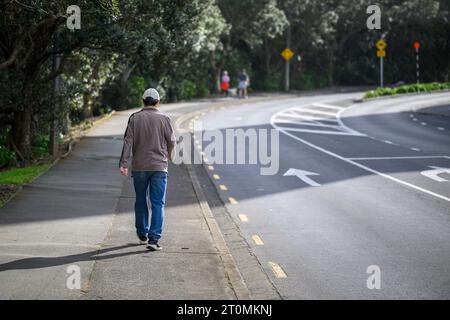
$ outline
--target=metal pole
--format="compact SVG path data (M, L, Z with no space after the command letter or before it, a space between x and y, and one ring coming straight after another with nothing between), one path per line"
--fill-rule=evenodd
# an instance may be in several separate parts
M286 60L285 69L285 91L289 91L290 87L290 60ZM286 48L290 48L291 44L291 29L290 25L287 29L287 35L286 44Z
M384 66L383 61L384 61L383 57L380 57L380 85L382 89L384 86Z
M420 69L419 52L419 48L416 48L416 67L417 73L416 71L417 79L417 84L421 83L420 82Z

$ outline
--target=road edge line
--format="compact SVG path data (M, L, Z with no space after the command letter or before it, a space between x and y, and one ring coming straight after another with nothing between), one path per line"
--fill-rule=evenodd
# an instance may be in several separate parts
M230 251L226 243L223 235L213 215L213 214L204 194L194 168L192 164L186 165L188 173L204 218L207 224L215 246L218 251L224 267L227 277L238 300L250 300L251 296L250 292L246 285L244 280Z

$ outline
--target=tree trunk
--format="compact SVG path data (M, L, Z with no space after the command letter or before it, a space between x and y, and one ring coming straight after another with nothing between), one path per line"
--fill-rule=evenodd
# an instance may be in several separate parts
M32 109L31 105L26 105L22 111L18 111L14 113L14 119L12 128L12 132L13 142L18 152L18 157L23 161L25 165L28 163L31 158L32 154L31 145L31 123Z
M92 100L90 95L91 94L86 92L86 93L83 94L83 115L84 119L92 118L93 117L92 104Z

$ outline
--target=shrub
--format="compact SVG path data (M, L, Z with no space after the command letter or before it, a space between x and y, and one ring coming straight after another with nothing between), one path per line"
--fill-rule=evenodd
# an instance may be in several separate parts
M189 80L183 80L180 85L179 88L179 93L178 95L179 99L183 100L187 100L191 99L195 97L197 93L197 87L195 83Z
M16 157L14 152L6 148L5 146L1 145L0 146L0 168L3 167L7 167L16 165L17 161Z
M209 96L210 92L210 91L208 87L205 83L201 83L201 84L197 86L197 91L196 96L199 98L203 98Z
M384 96L409 93L426 92L430 92L440 90L450 89L450 83L439 83L433 82L435 83L421 84L417 84L403 85L397 88L377 88L376 90L372 90L365 93L364 98L366 99Z
M7 148L6 147L6 142L9 130L9 127L8 129L4 129L0 131L0 168L7 166L13 166L17 164L17 159L15 153Z
M35 137L34 142L32 148L32 157L35 158L41 158L47 156L49 152L49 135L39 134Z

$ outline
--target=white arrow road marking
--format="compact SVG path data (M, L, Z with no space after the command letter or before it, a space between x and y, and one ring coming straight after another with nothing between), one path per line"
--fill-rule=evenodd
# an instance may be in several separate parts
M450 168L444 168L432 166L428 166L433 170L429 170L423 171L421 173L422 175L438 182L445 182L450 181L443 178L439 177L440 174L446 173L450 174Z
M319 175L319 174L312 172L296 169L291 168L283 175L286 176L296 176L303 181L311 186L316 187L322 186L307 176L315 176Z

